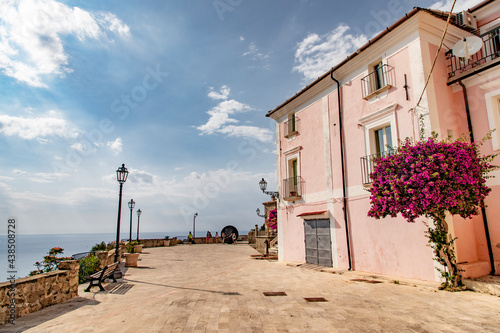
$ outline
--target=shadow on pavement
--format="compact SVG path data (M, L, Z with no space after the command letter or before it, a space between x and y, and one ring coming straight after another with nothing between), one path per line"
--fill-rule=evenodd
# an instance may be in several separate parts
M100 303L94 299L83 298L78 296L62 303L50 306L26 315L22 317L16 318L15 325L9 324L0 325L0 332L7 332L12 333L19 332L23 332L28 329L35 327L42 323L56 318L67 313L88 305L94 306Z
M206 292L224 295L236 295L241 296L241 294L237 292L220 291L212 290L200 289L196 288L182 287L169 285L153 283L136 280L126 279L124 279L125 281L145 284L158 286L175 289L188 290Z

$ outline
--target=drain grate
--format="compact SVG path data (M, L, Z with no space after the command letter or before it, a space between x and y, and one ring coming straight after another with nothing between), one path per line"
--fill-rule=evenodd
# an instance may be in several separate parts
M111 294L124 294L132 288L135 285L126 283L122 283L112 288L109 292Z
M280 292L264 292L262 293L266 296L287 296L286 292L278 291Z
M323 297L308 297L303 299L307 301L308 302L328 302L328 300Z
M373 284L382 283L382 281L373 280L359 279L351 279L351 281L362 282L369 283Z

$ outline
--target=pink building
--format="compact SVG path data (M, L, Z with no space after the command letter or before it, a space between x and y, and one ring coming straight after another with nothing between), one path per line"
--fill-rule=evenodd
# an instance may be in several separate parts
M471 129L475 140L482 139L491 129L500 128L500 12L500 1L483 1L471 9L453 15L443 44L450 47L469 36L470 59L458 58L443 45L432 72L432 66L449 14L428 9L416 8L375 37L357 51L266 115L277 121L278 189L280 196L278 214L279 260L289 262L309 263L388 275L434 281L438 278L431 248L427 246L423 219L413 223L406 222L402 217L377 220L368 217L370 174L373 158L407 137L418 139L421 130L428 136L433 130L443 137L457 137ZM450 216L448 222L452 233L457 237L456 253L465 277L476 277L493 273L500 275L500 173L496 171L496 178L490 179L488 184L492 189L484 216L478 216L470 220ZM493 133L493 139L483 146L483 153L500 152L500 133ZM430 80L417 108L429 72ZM480 49L474 52L479 39Z

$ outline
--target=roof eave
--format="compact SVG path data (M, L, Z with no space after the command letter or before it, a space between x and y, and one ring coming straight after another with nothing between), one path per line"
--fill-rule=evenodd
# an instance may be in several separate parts
M333 72L340 68L355 57L360 53L382 38L389 33L412 17L417 13L422 10L427 12L442 19L450 14L446 12L428 9L419 7L414 7L411 11L405 14L404 16L371 39L357 50L347 57L342 61L311 83L305 87L300 91L280 105L274 109L269 111L266 115L266 117L269 117L276 112L300 96L308 90Z

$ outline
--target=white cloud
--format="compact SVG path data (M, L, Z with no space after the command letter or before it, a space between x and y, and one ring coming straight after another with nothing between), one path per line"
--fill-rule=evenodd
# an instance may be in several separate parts
M273 132L268 129L254 126L240 126L228 125L218 130L219 133L226 134L231 137L245 137L252 138L258 140L262 142L273 142Z
M209 111L207 112L210 116L210 117L207 123L196 128L204 134L212 134L216 131L220 131L221 127L228 123L237 123L238 120L230 118L229 115L234 113L243 112L251 110L251 107L245 104L239 102L235 100L231 99L232 100L226 100L220 103Z
M262 53L257 47L255 43L256 42L251 42L248 48L248 51L243 54L243 56L252 56L250 57L254 60L259 60L268 59L270 55Z
M111 13L91 13L76 7L70 7L63 3L53 0L21 0L19 1L0 1L0 69L2 73L26 84L37 87L48 87L42 80L41 75L53 74L64 77L66 73L71 73L72 69L68 65L68 56L65 52L61 36L74 35L80 41L87 39L96 39L105 37L107 31L123 36L129 36L129 28Z
M453 10L454 13L474 7L478 2L478 0L457 0ZM453 0L445 0L443 1L439 1L431 5L430 8L438 10L445 11L449 12L452 6L453 2Z
M147 184L153 184L155 176L148 172L131 168L131 169L127 170L129 171L128 181L132 183Z
M56 136L64 138L76 138L78 135L78 131L70 126L66 120L52 116L39 117L33 118L26 118L4 115L0 115L0 133L6 136L17 136L23 139L29 140Z
M113 141L107 142L107 146L112 150L113 154L118 155L121 151L122 153L123 142L122 144L122 140L120 137Z
M234 137L247 137L265 142L271 142L273 135L270 130L253 126L244 126L228 125L231 124L238 123L239 121L230 117L232 114L241 113L253 110L249 105L237 101L233 99L228 100L230 88L224 84L221 88L220 92L213 91L213 86L207 96L214 100L225 99L206 113L210 115L210 117L206 124L196 127L201 133L199 135L219 133Z
M19 178L25 178L37 183L51 183L57 180L68 177L70 175L66 173L59 173L55 172L51 173L44 173L40 172L36 173L30 173L26 171L17 169L15 169L11 172L16 176L17 180Z
M210 87L210 91L211 90L208 94L208 97L214 100L219 100L221 99L226 100L228 97L230 92L230 88L227 85L223 85L220 90L219 92L214 91L214 87Z
M246 39L242 36L239 37L240 41L244 41Z
M326 72L329 69L341 61L369 40L365 35L354 36L348 33L349 27L343 24L341 24L334 30L322 36L315 34L309 34L305 39L298 43L295 55L295 60L296 64L292 70L303 74L306 80L310 80L315 79Z

